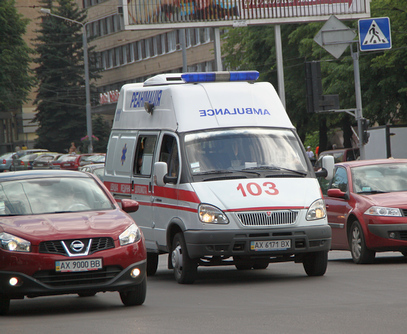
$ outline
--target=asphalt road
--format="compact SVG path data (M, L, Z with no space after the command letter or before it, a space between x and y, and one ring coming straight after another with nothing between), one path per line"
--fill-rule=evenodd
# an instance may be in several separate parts
M199 268L199 279L192 285L179 285L174 280L171 271L167 270L165 257L161 257L157 275L149 278L146 303L138 307L123 307L118 293L98 294L94 297L80 298L74 295L18 300L12 300L9 315L0 318L0 333L58 333L76 334L89 333L140 334L241 333L278 333L284 334L315 333L344 333L394 334L407 332L407 261L398 253L379 254L374 265L354 265L348 252L332 251L330 255L327 273L322 277L307 277L301 264L287 263L272 264L265 270L238 271L233 267Z

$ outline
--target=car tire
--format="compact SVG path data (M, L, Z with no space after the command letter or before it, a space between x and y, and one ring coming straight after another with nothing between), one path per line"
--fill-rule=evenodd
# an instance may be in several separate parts
M159 254L157 253L147 252L147 275L150 276L154 276L157 270L158 266L159 258Z
M242 271L247 270L251 270L252 266L253 265L247 264L235 264L236 269Z
M170 253L175 278L178 283L183 284L191 284L195 281L197 274L197 261L190 258L187 251L186 244L184 237L182 233L177 233L173 239L171 254Z
M0 315L6 315L8 313L10 306L10 298L7 297L3 295L0 295Z
M267 269L268 265L269 267L269 262L267 261L256 261L253 265L253 269L258 270L262 270Z
M303 260L303 265L304 269L308 276L323 276L325 273L327 268L328 260L328 252L326 251L320 251L322 252L317 252L306 254Z
M119 292L122 303L126 306L133 306L142 305L144 302L146 297L147 287L147 280L145 276L141 283L133 287L133 288L122 291Z
M367 248L365 241L365 237L363 231L359 222L357 221L353 221L349 234L349 245L354 263L359 264L368 264L373 262L375 257L375 252Z

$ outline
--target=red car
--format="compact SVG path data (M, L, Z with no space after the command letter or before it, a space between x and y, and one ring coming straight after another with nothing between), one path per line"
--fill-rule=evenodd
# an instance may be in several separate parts
M350 250L354 263L372 263L376 252L389 251L398 251L407 257L407 159L381 159L377 160L364 160L345 162L336 164L334 178L327 184L320 180L321 187L324 194L329 224L332 229L332 241L331 248L335 250Z
M50 170L34 170L0 174L0 315L6 314L10 306L10 300L50 295L77 294L81 296L92 296L99 292L118 291L124 306L139 305L144 302L146 295L146 250L143 234L128 213L138 210L138 204L135 200L125 199L121 200L121 208L103 184L92 174L74 171Z
M67 154L60 156L57 160L53 161L52 165L52 169L59 169L78 170L79 168L80 167L93 162L87 160L89 159L89 158L95 155L99 156L101 154L91 153L86 153L84 154Z

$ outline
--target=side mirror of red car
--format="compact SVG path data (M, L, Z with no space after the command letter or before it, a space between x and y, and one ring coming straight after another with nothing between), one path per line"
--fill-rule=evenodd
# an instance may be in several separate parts
M121 204L122 210L128 213L135 212L139 209L139 204L137 201L129 199L121 199Z
M340 198L344 198L346 197L346 193L336 188L332 188L334 189L328 189L327 194L330 197Z

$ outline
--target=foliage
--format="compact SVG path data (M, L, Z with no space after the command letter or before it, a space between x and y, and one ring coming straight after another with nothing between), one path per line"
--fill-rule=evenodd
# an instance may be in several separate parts
M93 137L97 139L92 140L93 146L93 152L98 153L106 153L107 149L107 146L110 134L111 127L109 125L101 115L97 115L93 117ZM81 151L84 152L87 150L87 146L89 143L89 141L83 140L81 138L82 146Z
M45 14L42 18L36 44L36 50L39 56L35 61L38 65L35 71L40 84L35 102L37 106L37 113L35 119L39 124L37 131L38 138L35 146L45 148L54 151L64 152L71 142L75 142L76 145L81 144L79 140L86 131L86 100L84 76L83 56L82 25L59 18ZM80 10L74 0L41 0L42 7L50 9L53 14L83 23L86 18L85 11ZM91 79L97 76L91 67L89 75Z
M32 51L26 44L22 37L25 33L28 20L23 18L22 15L18 14L16 9L14 0L2 0L0 3L0 92L0 111L7 111L10 109L15 109L21 107L22 103L26 101L28 94L34 83L29 66L31 60L30 55Z
M325 22L314 22L306 24L290 24L281 26L287 111L297 129L302 140L313 137L314 131L319 131L319 144L322 150L329 149L328 129L342 128L344 135L344 147L352 147L352 126L356 126L355 118L347 113L307 114L305 106L306 98L306 90L304 65L306 61L321 61L323 94L339 94L340 102L340 109L356 109L353 60L349 46L338 60L312 40ZM407 119L407 0L376 0L371 2L371 17L390 17L393 47L389 50L372 52L360 52L359 61L362 95L363 116L380 125L392 123L406 123ZM223 48L226 66L231 70L246 69L256 69L260 71L261 79L269 81L277 87L276 78L274 35L274 26L253 26L229 30ZM358 21L344 21L345 25L356 30ZM353 43L352 50L356 52L357 44Z

